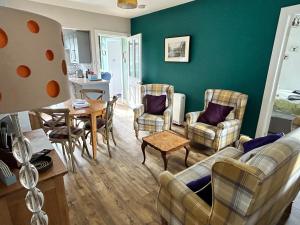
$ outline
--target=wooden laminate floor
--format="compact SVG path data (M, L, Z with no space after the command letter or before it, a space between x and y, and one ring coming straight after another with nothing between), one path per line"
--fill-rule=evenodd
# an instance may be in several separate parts
M114 130L117 143L116 147L111 144L112 158L109 158L106 146L101 141L96 161L92 160L86 157L82 158L80 150L76 150L77 172L74 174L70 172L64 177L69 208L71 224L74 225L155 225L160 224L160 219L156 211L156 199L158 192L158 178L160 173L163 172L163 163L160 153L148 147L146 151L146 161L145 166L141 164L142 160L141 141L135 138L133 127L133 112L123 105L117 105L114 120ZM176 173L185 169L184 162L185 151L183 149L170 156L168 164L168 170L172 173ZM191 165L203 159L214 152L210 150L197 146L189 155L188 163ZM293 208L291 218L286 224L289 225L296 225L295 220L299 222L299 218L294 212L299 213L299 209ZM183 132L182 128L176 127L172 128L181 133ZM60 147L56 147L59 154L63 160ZM140 132L141 137L148 134Z

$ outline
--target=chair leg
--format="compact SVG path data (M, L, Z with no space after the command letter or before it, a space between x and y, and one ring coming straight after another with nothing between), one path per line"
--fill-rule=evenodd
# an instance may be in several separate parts
M83 143L82 154L83 156L84 150L85 148L86 150L87 154L89 158L92 158L89 152L86 141L84 136L85 135L81 136Z
M73 173L74 173L76 172L75 167L75 161L73 153L74 148L73 150L73 147L72 142L67 144L66 145L66 146L68 150L68 152L70 156L71 168Z
M161 224L164 225L168 225L168 223L161 215Z
M138 140L139 136L138 138L139 131L138 130L135 130L135 135Z
M110 159L112 157L111 154L109 140L109 131L110 130L106 129L105 130L106 136L105 134L106 138L107 146L109 154Z
M115 147L117 145L116 142L115 137L114 139L114 135L113 128L111 128L111 133L112 139L114 143Z

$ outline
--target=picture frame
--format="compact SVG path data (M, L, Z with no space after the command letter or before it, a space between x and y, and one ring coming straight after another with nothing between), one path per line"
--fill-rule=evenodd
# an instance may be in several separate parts
M190 40L190 36L183 36L179 37L165 38L165 61L168 62L189 62L189 58Z

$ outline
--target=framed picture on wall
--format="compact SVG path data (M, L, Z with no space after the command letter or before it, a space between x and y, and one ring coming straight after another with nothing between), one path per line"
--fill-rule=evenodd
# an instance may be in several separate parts
M168 62L189 62L189 56L190 40L190 36L183 36L181 37L165 38L165 61Z

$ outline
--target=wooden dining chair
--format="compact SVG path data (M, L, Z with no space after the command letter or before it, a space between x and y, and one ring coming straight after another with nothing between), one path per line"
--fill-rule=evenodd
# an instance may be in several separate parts
M110 144L110 133L115 146L116 144L116 142L114 137L113 128L113 119L115 103L117 102L118 98L117 96L114 96L112 100L107 103L107 105L104 117L102 118L97 118L97 132L101 134L102 136L104 141L106 142L109 154L109 157L111 157ZM88 121L84 123L84 128L86 132L86 139L91 132L91 125L90 121Z
M69 115L69 109L47 109L44 108L40 109L34 110L40 122L41 126L44 130L48 132L49 139L52 143L61 144L64 156L66 156L71 163L71 167L73 172L75 172L75 165L74 152L76 144L81 139L83 143L82 150L82 156L86 150L86 152L89 157L91 157L88 151L88 148L86 143L84 129L79 128L72 125L70 116ZM48 120L44 118L51 118L51 124ZM64 123L66 125L61 125Z
M100 89L80 89L81 99L89 99L98 100L102 100L103 96L105 93L105 91ZM88 116L82 115L84 116L77 116L75 119L77 126L82 122L84 123L90 120L90 117ZM96 96L97 97L92 98L91 95L92 94Z
M105 91L100 89L82 89L80 90L81 98L83 99L87 99L102 100L103 96L105 93ZM97 97L95 97L91 98L90 94L97 95Z

